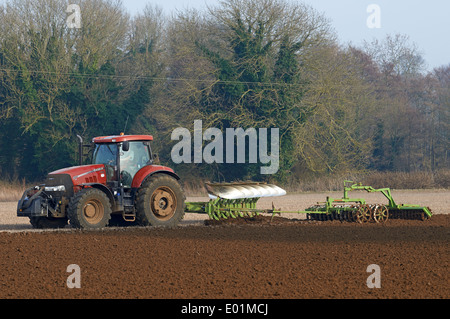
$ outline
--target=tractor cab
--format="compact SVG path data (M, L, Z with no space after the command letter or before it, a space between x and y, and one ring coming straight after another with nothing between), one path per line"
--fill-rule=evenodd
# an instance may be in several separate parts
M152 163L152 155L150 145L150 141L153 139L152 136L127 136L122 135L118 136L100 137L94 139L95 147L92 158L92 164L105 164L107 183L113 183L125 188L131 188L133 179L138 171L142 168Z

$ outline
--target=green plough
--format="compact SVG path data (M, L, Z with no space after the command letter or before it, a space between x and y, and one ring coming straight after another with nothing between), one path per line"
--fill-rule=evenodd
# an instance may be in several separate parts
M339 199L327 197L325 202L319 203L302 211L283 211L275 209L272 204L272 209L258 209L256 205L258 200L262 197L284 196L286 191L275 185L255 182L247 183L236 183L206 184L210 199L208 202L186 202L186 213L192 213L207 214L211 219L220 220L232 218L239 218L254 217L261 214L278 215L290 213L306 214L307 219L323 221L328 220L337 220L362 223L371 221L379 223L385 222L389 219L413 219L424 220L433 216L430 208L417 205L396 204L389 188L376 189L370 186L366 186L350 181L344 181L344 196ZM388 202L387 204L368 204L364 198L350 198L347 193L358 190L363 190L370 193L379 192L385 196Z
M247 183L225 183L215 184L207 183L206 188L209 194L210 202L186 202L186 213L193 213L207 214L211 219L220 220L232 218L237 218L254 217L262 213L271 214L275 210L265 210L257 209L256 204L261 197L272 197L285 195L286 191L275 185L255 182Z

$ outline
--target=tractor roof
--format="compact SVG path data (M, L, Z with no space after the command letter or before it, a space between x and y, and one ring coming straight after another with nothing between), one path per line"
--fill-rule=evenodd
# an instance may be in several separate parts
M151 141L153 140L153 136L149 135L123 135L123 133L119 135L110 136L96 137L93 140L94 143L120 143L126 141Z

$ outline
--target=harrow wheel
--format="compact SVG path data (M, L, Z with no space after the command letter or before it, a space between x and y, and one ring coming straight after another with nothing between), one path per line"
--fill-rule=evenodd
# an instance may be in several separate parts
M360 206L358 205L354 205L350 208L352 208L352 210L348 212L348 219L346 219L350 222L357 222L357 213L359 209Z
M359 206L355 214L355 218L357 222L362 223L368 222L371 218L371 210L370 206L365 204L366 205L363 205Z
M373 218L375 222L380 223L380 222L383 223L387 221L389 217L389 211L387 207L383 205L377 205L373 210Z

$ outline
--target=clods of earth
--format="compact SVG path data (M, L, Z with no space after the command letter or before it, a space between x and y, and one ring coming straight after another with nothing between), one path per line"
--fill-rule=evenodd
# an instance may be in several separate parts
M409 220L390 220L385 224L363 224L334 221L315 221L262 218L223 222L210 222L201 226L182 226L170 229L146 227L111 228L98 231L72 231L0 233L0 298L70 298L145 299L218 298L237 299L260 298L271 299L328 298L365 299L370 298L449 299L449 253L450 215L435 215L427 221ZM68 288L73 269L70 265L78 265L80 288ZM380 288L373 287L376 280Z

